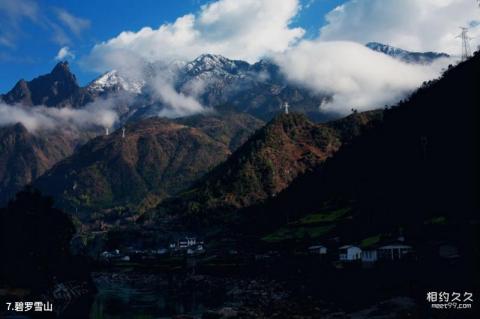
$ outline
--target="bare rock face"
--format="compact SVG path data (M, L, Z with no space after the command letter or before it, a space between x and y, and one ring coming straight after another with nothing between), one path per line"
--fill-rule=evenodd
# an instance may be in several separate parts
M50 107L62 107L68 105L76 107L84 104L92 100L87 91L79 87L75 75L70 71L68 62L59 62L49 74L40 76L30 81L21 80L16 84L12 90L5 94L0 96L3 101L8 104L20 104L30 106L44 105Z

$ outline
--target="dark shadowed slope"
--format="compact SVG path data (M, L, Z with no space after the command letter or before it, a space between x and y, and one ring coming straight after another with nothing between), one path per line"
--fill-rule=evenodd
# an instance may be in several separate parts
M75 229L71 217L60 210L54 208L52 200L31 189L27 189L20 192L4 207L0 208L0 248L2 252L2 264L0 268L0 281L4 292L6 289L8 295L9 288L16 289L20 288L28 291L30 298L36 298L42 295L51 294L59 282L70 282L89 290L94 288L91 280L89 263L82 257L72 255L69 248Z
M420 236L429 220L447 220L444 234L470 227L471 220L478 219L478 111L480 104L480 54L448 70L441 79L427 84L398 106L384 112L384 120L352 143L344 147L323 165L299 178L285 191L269 203L250 210L246 215L255 220L260 232L277 227L300 217L327 209L351 208L353 220L350 227L343 230L342 234L358 240L365 236L381 232L390 232L402 229L414 236Z
M335 153L341 145L360 133L362 127L374 120L380 118L381 112L370 112L359 114L354 114L342 120L326 124L313 124L302 114L283 114L277 117L260 130L242 146L224 163L220 165L190 189L173 199L165 201L158 209L160 213L167 212L174 214L187 215L201 219L204 215L206 220L218 214L223 215L230 211L256 204L275 196L289 185L297 176L314 167Z

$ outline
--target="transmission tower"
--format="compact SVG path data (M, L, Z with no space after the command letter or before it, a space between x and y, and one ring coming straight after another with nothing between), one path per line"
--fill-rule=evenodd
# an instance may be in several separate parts
M461 34L456 37L462 39L462 61L464 61L468 59L471 55L470 42L470 40L473 39L468 36L468 28L464 27L460 27L462 31Z

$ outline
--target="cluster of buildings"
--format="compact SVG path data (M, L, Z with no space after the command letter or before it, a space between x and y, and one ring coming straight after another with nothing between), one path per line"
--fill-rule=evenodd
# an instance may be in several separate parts
M168 248L148 249L137 249L129 248L124 253L117 249L112 251L105 251L100 254L100 259L106 261L153 261L168 256L190 256L201 255L205 253L205 249L204 242L198 240L194 237L183 237L171 242L168 246Z
M390 244L373 246L365 249L355 245L344 245L337 248L334 255L330 254L330 257L341 262L351 262L374 263L378 261L396 261L411 258L413 254L413 247L402 242L398 241ZM325 246L319 244L308 247L309 253L314 255L325 256L329 255L329 249Z
M181 253L179 254L185 253L188 255L196 255L205 253L205 251L204 242L198 240L194 237L183 237L185 238L177 239L177 240L170 243L169 246L170 251L176 253Z

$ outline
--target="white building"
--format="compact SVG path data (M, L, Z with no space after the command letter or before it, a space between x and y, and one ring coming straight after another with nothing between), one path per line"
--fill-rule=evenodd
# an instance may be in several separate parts
M377 261L378 259L378 254L376 249L370 249L366 250L363 250L361 256L362 262L367 263L373 263Z
M382 246L378 248L378 259L383 260L398 260L403 259L412 253L413 250L411 246L403 244L392 244L390 245Z
M192 237L187 237L185 238L187 242L188 247L189 246L193 246L197 244L197 242L196 238Z
M346 245L339 248L339 260L342 261L353 261L360 260L362 257L362 251L359 247L351 245Z
M327 254L327 248L325 246L321 245L315 245L308 247L308 249L309 253L316 255L323 255Z
M187 237L180 239L175 242L174 242L169 245L170 249L176 249L174 250L181 249L186 249L190 247L195 246L198 244L203 244L203 242L198 242L196 238L194 237Z

